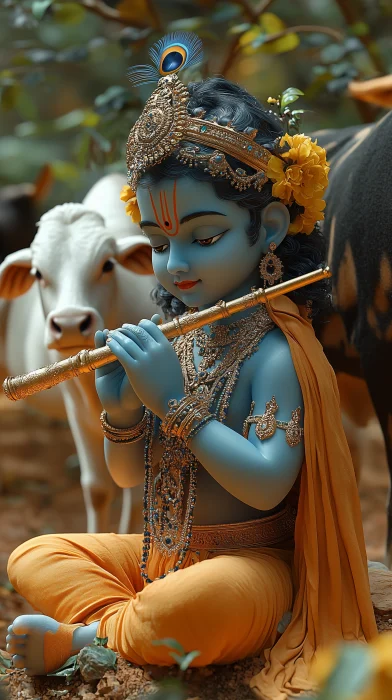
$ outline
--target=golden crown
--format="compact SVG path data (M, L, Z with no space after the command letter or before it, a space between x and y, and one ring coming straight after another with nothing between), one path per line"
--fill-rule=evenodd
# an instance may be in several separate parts
M216 119L204 120L205 111L199 108L197 117L191 117L187 109L190 96L188 89L178 78L177 73L180 69L198 63L202 57L202 45L198 36L186 32L167 35L149 50L155 66L136 66L130 70L129 76L134 85L158 81L158 86L147 101L142 113L129 133L126 152L129 184L123 190L121 197L127 203L127 211L134 219L138 220L138 208L135 194L140 177L147 170L173 154L183 163L191 167L201 167L213 177L227 178L235 188L241 191L253 186L258 192L269 179L273 183L272 195L288 206L296 202L303 210L290 225L288 233L311 233L316 222L324 218L323 211L325 203L322 197L328 182L328 165L325 151L304 134L284 135L277 145L287 151L276 154L256 142L257 128L249 133L237 132L230 123L225 126L217 123ZM225 156L231 156L253 170L250 174L243 168L233 169ZM203 154L197 143L213 148L213 152ZM192 144L187 146L180 144L187 141Z
M129 184L134 192L141 174L152 166L157 164L176 151L180 161L192 167L203 163L213 177L218 175L227 177L237 189L242 190L252 185L260 191L267 178L265 174L271 154L268 150L254 141L258 129L249 134L236 132L230 125L222 126L213 121L192 117L187 113L187 104L190 98L188 90L175 74L162 77L159 81L156 89L148 100L142 113L129 134L126 152ZM255 173L250 175L242 168L233 169L226 160L225 154L232 156L254 169ZM213 153L201 154L197 146L178 147L183 140L202 144L215 149Z

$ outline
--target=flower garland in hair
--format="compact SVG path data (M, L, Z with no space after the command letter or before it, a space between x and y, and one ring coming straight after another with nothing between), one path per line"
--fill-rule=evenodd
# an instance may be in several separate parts
M329 166L326 160L326 151L310 138L303 134L296 134L292 136L286 133L279 141L280 148L288 148L279 157L271 156L266 174L269 179L273 182L272 195L281 200L283 204L289 206L295 202L304 209L289 226L288 233L292 235L299 233L311 234L317 221L324 219L323 211L325 207L323 196L328 183Z
M127 215L129 215L134 223L140 223L141 219L140 209L139 208L136 197L136 193L133 191L129 185L124 185L122 189L120 194L120 198L123 202L127 203L125 209Z
M324 219L323 211L325 207L323 196L328 184L329 166L326 159L326 151L304 134L298 133L303 109L292 110L289 106L305 93L297 88L290 87L276 98L269 97L267 103L275 106L277 115L288 132L279 140L279 145L282 149L287 148L278 157L273 155L269 161L266 175L273 182L272 195L281 200L283 204L289 206L295 202L304 209L289 226L288 233L292 235L299 233L311 234L316 222Z

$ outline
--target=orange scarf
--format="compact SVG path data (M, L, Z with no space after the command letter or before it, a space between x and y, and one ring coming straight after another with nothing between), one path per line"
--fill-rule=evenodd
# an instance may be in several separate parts
M341 421L339 397L335 375L324 354L310 322L301 316L296 305L286 297L282 296L272 301L269 307L270 316L285 335L288 341L304 400L304 420L305 462L302 468L295 538L294 571L294 605L291 623L272 649L266 652L267 663L262 672L252 679L251 685L258 697L268 700L283 700L302 691L315 689L309 677L309 670L318 649L343 640L370 641L377 633L370 595L367 564L359 499L353 466Z

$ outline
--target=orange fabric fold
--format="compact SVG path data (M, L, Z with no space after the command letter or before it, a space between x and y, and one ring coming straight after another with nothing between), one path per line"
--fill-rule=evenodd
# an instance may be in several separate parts
M287 297L281 296L268 305L270 316L286 336L302 391L304 403L305 462L301 474L295 537L294 570L294 604L292 621L276 644L266 652L267 663L261 673L252 679L251 685L258 697L268 700L285 700L289 696L315 689L310 676L310 668L319 649L343 640L368 641L378 635L370 595L366 555L359 498L352 461L341 422L339 397L335 375L314 333L311 323L301 316L297 306Z

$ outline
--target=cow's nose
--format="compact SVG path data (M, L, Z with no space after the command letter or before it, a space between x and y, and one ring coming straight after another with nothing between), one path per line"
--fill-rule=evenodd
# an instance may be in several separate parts
M91 312L85 314L61 316L62 315L53 316L50 320L50 330L53 337L57 340L63 339L67 336L75 336L80 335L85 337L91 335L93 331L93 320Z

